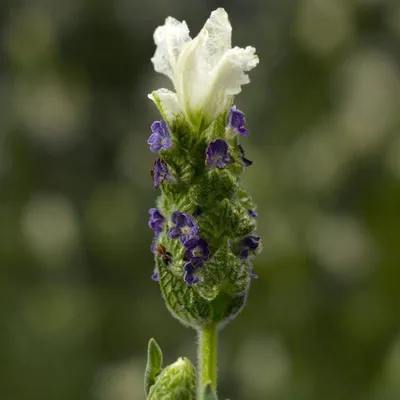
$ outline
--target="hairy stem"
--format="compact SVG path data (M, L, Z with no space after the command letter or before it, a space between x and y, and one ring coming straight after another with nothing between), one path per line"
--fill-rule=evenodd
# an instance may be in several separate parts
M216 390L217 382L217 323L211 322L198 330L198 382L199 394L202 388L207 382L211 382L212 389Z

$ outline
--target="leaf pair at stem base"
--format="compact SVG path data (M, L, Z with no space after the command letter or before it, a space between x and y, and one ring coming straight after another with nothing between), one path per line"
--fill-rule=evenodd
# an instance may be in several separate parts
M191 362L185 358L180 358L174 363L162 369L163 358L162 351L154 339L150 339L148 346L147 361L144 383L145 396L147 400L196 400L196 372ZM211 382L207 382L200 391L198 400L219 400L211 384Z

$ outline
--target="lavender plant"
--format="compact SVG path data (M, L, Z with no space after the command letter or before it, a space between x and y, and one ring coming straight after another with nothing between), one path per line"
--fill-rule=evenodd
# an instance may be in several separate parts
M173 83L176 92L160 88L149 95L159 109L162 119L153 123L148 143L152 152L158 153L152 172L153 186L161 191L155 208L150 208L149 227L155 232L151 248L155 256L155 266L152 279L158 281L166 305L172 315L182 323L198 331L198 362L197 371L188 359L182 358L163 369L161 350L153 339L150 340L145 378L145 394L148 400L187 400L198 399L217 399L217 332L237 315L245 304L251 280L257 276L253 271L251 260L261 249L260 237L256 233L256 208L251 197L243 187L240 177L243 169L251 165L240 142L241 137L249 135L244 114L233 105L234 96L240 92L242 85L249 83L248 72L259 63L253 47L231 48L231 28L226 11L220 7L212 13L197 37L190 39L188 25L171 17L167 18L164 25L155 29L154 38L157 47L152 61L157 72L167 75Z

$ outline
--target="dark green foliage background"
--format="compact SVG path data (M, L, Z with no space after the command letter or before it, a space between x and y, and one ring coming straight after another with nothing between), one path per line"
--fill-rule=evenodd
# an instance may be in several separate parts
M238 318L224 329L221 340L219 393L234 400L394 400L400 398L400 60L400 6L397 0L336 0L332 1L290 0L203 1L163 0L2 0L0 4L0 396L3 400L138 400L143 398L142 384L148 338L154 336L162 348L167 364L184 355L195 361L195 337L168 314L156 284L150 280L154 261L149 249L152 233L147 227L148 211L157 197L149 175L154 157L148 150L149 125L159 116L146 94L170 83L154 72L150 60L154 50L151 33L169 15L186 20L195 35L213 8L224 6L232 18L235 46L255 45L261 61L235 104L246 113L251 136L241 141L254 165L244 172L244 183L259 207L259 231L265 246L254 267L261 279L253 281L247 307Z

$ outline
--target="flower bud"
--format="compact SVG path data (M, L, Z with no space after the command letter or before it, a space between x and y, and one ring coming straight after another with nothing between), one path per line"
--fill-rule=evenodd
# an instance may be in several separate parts
M155 384L151 387L147 400L196 400L196 372L194 367L190 361L186 358L179 358L176 362L166 367L157 378Z

